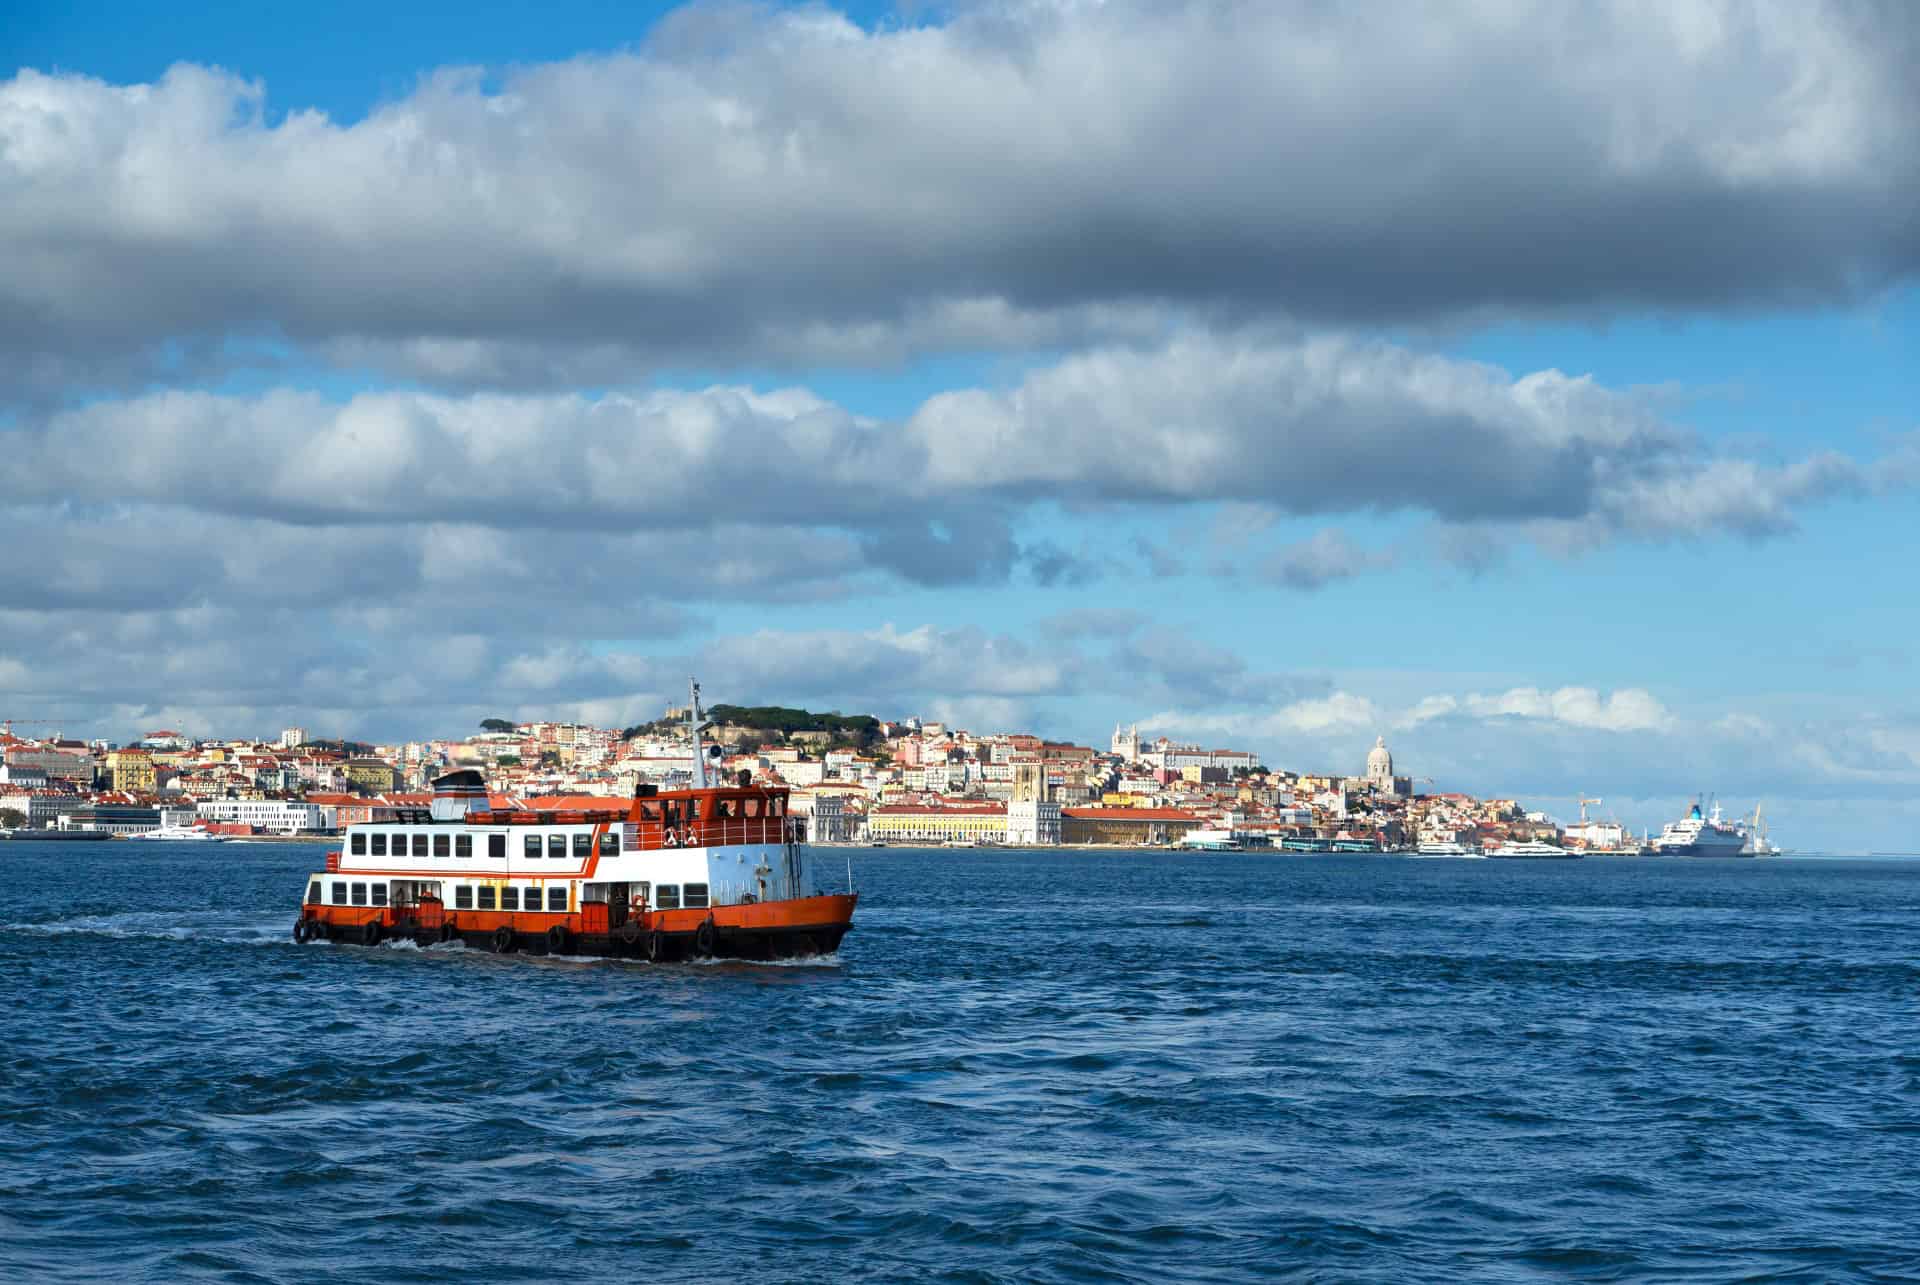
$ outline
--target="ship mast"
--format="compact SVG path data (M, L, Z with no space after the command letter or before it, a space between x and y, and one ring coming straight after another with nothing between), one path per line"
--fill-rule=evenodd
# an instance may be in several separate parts
M699 790L707 789L707 783L704 764L705 760L700 733L705 725L700 703L700 686L696 679L690 678L690 703L688 713L688 722L692 751L692 788Z

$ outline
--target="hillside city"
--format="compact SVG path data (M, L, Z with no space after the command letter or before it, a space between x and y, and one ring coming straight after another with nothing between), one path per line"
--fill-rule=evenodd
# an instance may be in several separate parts
M980 733L917 718L894 720L717 705L706 733L710 773L790 789L792 814L807 821L809 839L822 843L930 845L1170 845L1218 835L1222 846L1385 852L1448 841L1477 846L1534 840L1598 849L1620 843L1619 823L1585 819L1567 827L1512 800L1414 790L1425 780L1398 774L1384 741L1355 751L1357 773L1274 769L1247 751L1144 738L1137 727L1118 727L1105 749L1010 732ZM668 709L658 722L620 730L575 723L487 720L468 738L385 745L319 740L292 726L272 740L198 740L163 728L126 745L22 735L0 722L0 827L130 835L194 827L224 836L333 834L349 824L386 820L428 802L432 778L460 767L481 770L498 807L560 808L631 797L642 783L669 790L690 784L692 763L684 710Z

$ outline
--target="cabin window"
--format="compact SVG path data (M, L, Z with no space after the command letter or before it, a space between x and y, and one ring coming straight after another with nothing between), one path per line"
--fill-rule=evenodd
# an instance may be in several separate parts
M455 887L455 901L456 909L473 909L472 889L470 885L461 884Z
M610 856L617 855L620 850L621 837L619 831L611 829L601 835L599 846L601 856Z
M785 807L785 798L777 796L770 800L770 815L775 816L779 816L784 815Z
M590 833L576 833L572 840L573 856L577 859L586 859L592 855L592 837Z
M457 858L471 858L473 854L473 840L471 835L463 833L454 837L454 853Z
M485 910L495 909L496 891L492 886L483 885L478 890L478 909Z
M376 906L384 906L388 904L388 885L383 882L377 882L372 884L370 888L371 896L371 905Z
M723 799L716 802L714 813L715 819L730 819L733 815L732 801Z
M514 911L519 909L519 890L514 887L506 887L499 890L501 910Z
M548 887L547 896L547 907L550 912L565 912L567 908L568 897L567 888L563 885L553 885Z
M558 860L564 860L567 855L567 836L560 834L549 834L547 842L548 857Z
M701 814L700 806L701 800L697 799L687 800L686 811L686 821L691 822L699 821Z
M347 884L343 882L334 882L331 886L331 900L334 905L347 905Z
M708 885L703 883L688 883L684 889L684 907L689 908L706 908L709 904L709 892Z
M350 842L350 854L355 855L365 855L367 848L365 832L356 832L351 835Z
M378 857L383 857L387 855L387 835L383 832L376 832L371 835L371 855Z
M415 834L412 838L412 856L418 858L425 858L429 856L429 836L425 834Z
M540 858L542 851L541 839L539 835L529 834L524 837L524 850L526 859L536 859Z
M321 894L321 882L317 881L311 881L307 898L307 904L318 904L322 901Z
M655 905L657 909L666 910L678 909L680 905L679 885L660 885L655 890L656 898Z
M641 815L643 819L658 821L661 817L661 808L658 803L648 802L643 802L641 806Z
M497 833L488 835L488 858L505 860L506 854L506 835Z
M451 836L444 834L436 834L432 839L433 849L432 855L437 858L445 858L451 854Z
M365 906L367 902L367 884L360 882L356 882L351 885L351 904L355 906Z
M761 801L756 798L748 798L743 803L743 812L745 817L751 819L759 817L761 809Z

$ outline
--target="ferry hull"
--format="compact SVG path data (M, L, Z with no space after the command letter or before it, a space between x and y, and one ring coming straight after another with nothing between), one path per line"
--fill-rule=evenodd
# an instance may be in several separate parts
M424 945L457 941L469 948L499 953L537 953L646 960L656 962L712 958L763 960L796 958L833 954L850 927L859 894L833 894L773 902L648 912L609 928L583 926L581 915L477 911L444 912L433 922L393 909L310 905L295 926L294 938L371 945L398 938Z

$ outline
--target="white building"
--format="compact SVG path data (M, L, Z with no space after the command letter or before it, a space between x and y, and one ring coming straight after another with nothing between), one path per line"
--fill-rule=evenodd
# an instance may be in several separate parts
M336 810L322 805L281 800L258 800L233 799L205 801L197 804L196 811L200 820L250 825L269 833L317 832L336 829Z
M278 742L279 747L283 749L294 749L306 743L308 739L306 728L296 726L283 729L280 734Z

